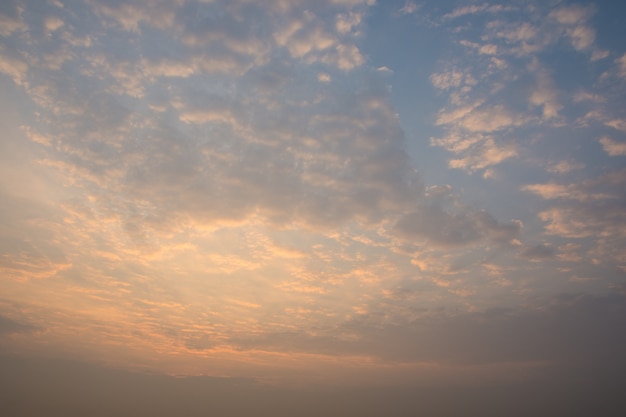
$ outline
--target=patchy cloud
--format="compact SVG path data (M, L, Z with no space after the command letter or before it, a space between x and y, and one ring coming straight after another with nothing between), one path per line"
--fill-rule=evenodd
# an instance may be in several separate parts
M608 155L613 156L622 156L626 155L626 143L621 143L614 140L608 137L603 137L599 140L604 150Z
M555 250L552 246L544 244L537 245L531 246L524 248L520 253L520 257L533 260L553 258L556 254Z
M3 352L71 357L157 373L253 378L277 386L310 385L445 386L457 381L572 380L598 365L607 376L623 350L620 335L626 263L624 144L624 51L609 39L614 35L604 7L560 3L474 3L456 8L409 1L390 4L368 0L228 1L24 1L0 5L0 110L4 138L0 143L0 324Z

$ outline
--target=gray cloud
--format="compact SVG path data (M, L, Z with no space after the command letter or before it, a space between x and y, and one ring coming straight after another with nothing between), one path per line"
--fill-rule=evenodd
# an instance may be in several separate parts
M91 4L102 20L96 31L102 40L70 60L80 73L54 71L33 81L27 90L48 116L48 164L60 168L66 177L82 176L74 185L93 197L97 216L113 210L126 231L138 242L153 233L191 221L205 222L242 221L254 214L280 225L294 223L329 229L353 219L370 226L400 216L397 231L445 246L469 244L485 238L505 244L517 235L517 224L501 224L485 212L455 214L417 204L424 192L407 153L403 132L389 100L389 88L379 71L354 67L348 84L345 73L322 60L306 62L290 57L285 48L276 44L276 30L287 22L327 31L337 44L341 41L332 34L334 19L326 27L320 19L304 18L291 9L282 10L279 3L261 8L247 3L186 5L158 3L154 11L141 14L147 4L95 2ZM238 66L213 73L214 63L202 63L219 56ZM167 29L175 36L158 43L143 42L142 36L161 38ZM317 74L322 68L333 79L329 84L321 84ZM112 21L128 32L124 41L110 25ZM86 29L75 22L73 37L83 36ZM66 38L46 39L48 43L64 43ZM74 22L78 16L67 15L64 19ZM34 49L37 44L19 46ZM35 75L44 70L34 67Z
M396 225L396 230L398 234L408 239L412 238L423 239L431 243L445 247L462 246L479 241L485 238L501 244L507 244L516 238L521 228L520 223L514 222L506 224L498 222L486 211L450 213L440 207L432 206L426 206L415 212L403 216Z
M32 325L23 323L4 316L0 314L0 335L8 335L16 333L28 332L37 329L37 327Z
M525 247L520 253L520 257L528 259L542 259L553 258L556 254L556 250L551 246L544 244L537 245Z
M534 309L494 308L477 313L455 314L443 311L421 311L422 318L393 324L381 320L391 307L383 305L373 306L370 312L343 323L335 329L315 329L316 336L295 332L271 333L262 336L230 340L241 349L268 348L289 351L372 355L393 361L406 362L428 362L466 364L543 363L565 372L583 373L593 368L600 372L611 372L616 369L626 370L626 362L621 353L626 346L626 337L620 330L625 325L626 297L616 294L602 296L580 295L564 295L556 297L543 307Z

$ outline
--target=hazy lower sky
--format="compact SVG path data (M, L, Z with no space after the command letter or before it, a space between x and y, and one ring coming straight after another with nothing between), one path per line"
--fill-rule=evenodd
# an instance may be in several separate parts
M510 1L280 0L3 0L0 4L0 331L1 395L13 416L83 415L348 416L553 416L626 415L626 399L620 398L626 366L626 3L619 1L514 0Z

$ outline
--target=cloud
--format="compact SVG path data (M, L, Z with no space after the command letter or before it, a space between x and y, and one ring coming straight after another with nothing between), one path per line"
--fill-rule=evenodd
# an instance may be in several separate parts
M601 200L617 200L622 196L617 192L618 188L625 180L623 170L613 170L597 178L588 179L580 183L566 184L549 183L526 185L522 187L522 190L532 192L546 199L554 199L577 200L582 202L587 201L591 202Z
M625 297L615 294L596 296L576 294L553 297L549 304L539 309L497 308L467 314L447 316L436 312L428 312L422 317L401 325L379 325L378 318L384 305L378 306L368 313L357 316L341 325L336 331L330 334L309 335L292 331L265 335L258 337L252 335L235 342L243 349L286 349L290 351L313 351L322 353L336 351L346 354L367 354L405 363L424 361L439 363L468 364L499 364L515 362L528 363L533 361L551 366L566 367L575 372L585 372L595 364L608 373L613 363L620 367L626 366L619 352L626 342L618 328L625 323L622 315L626 306ZM341 338L343 331L355 334L355 338ZM603 349L607 349L605 357L600 353Z
M549 259L556 257L556 250L552 246L545 244L538 244L540 245L529 246L525 248L521 251L519 255L523 258L532 260Z
M569 39L573 47L579 51L592 50L591 61L594 61L606 58L609 54L609 51L596 48L594 45L596 35L594 30L586 24L594 13L593 7L586 7L579 5L572 5L560 7L552 11L549 16L565 27L565 34Z
M458 63L451 59L443 63L444 71L439 70L431 73L430 80L434 87L447 97L447 102L436 115L436 124L441 127L441 133L430 134L430 144L442 148L451 153L447 166L472 172L481 171L484 178L496 178L493 167L527 155L527 145L516 139L533 131L538 133L542 126L563 126L571 116L572 109L564 103L564 94L561 88L562 78L556 68L552 66L538 53L545 50L558 55L563 38L578 51L591 55L580 59L600 59L609 53L595 46L595 32L590 24L595 8L574 5L556 7L550 6L520 9L515 13L500 13L509 8L497 9L488 2L458 8L442 17L442 21L483 13L486 21L478 32L470 30L470 25L460 26L449 32L454 40L464 47L465 68L459 68ZM574 97L574 102L604 103L608 98L602 94L591 95L583 92ZM619 128L621 118L602 113L602 123Z
M348 13L339 14L336 19L336 29L339 34L345 35L354 31L361 23L363 18L363 13L350 12Z
M470 171L481 170L501 163L511 158L515 157L518 153L516 147L512 143L503 145L497 144L492 137L478 137L482 139L468 151L462 153L463 157L449 160L449 165L451 168L462 169Z
M456 214L450 213L438 207L424 207L417 211L403 216L396 225L396 230L399 235L409 239L424 239L429 243L445 247L464 246L481 240L485 238L496 241L501 244L507 244L517 237L522 225L518 221L504 224L498 222L490 215L484 211L476 212L469 212Z
M365 59L359 50L355 45L338 45L335 50L322 56L322 62L332 65L344 71L350 71L362 65L365 61Z
M592 8L578 5L570 5L539 11L539 8L529 8L522 12L528 14L533 23L503 19L493 20L486 25L486 33L483 40L498 43L500 53L511 54L518 56L533 56L538 52L552 45L564 36L577 51L591 52L591 61L602 59L609 55L607 50L598 49L595 45L595 30L588 25L588 21L594 12ZM477 12L479 8L487 10L485 4L481 6L469 6L466 8Z
M602 103L607 101L606 97L603 96L599 94L595 94L584 91L579 91L574 97L574 102L578 102L577 103L581 102L588 101L596 103Z
M27 29L27 27L22 18L22 9L18 1L12 0L7 0L0 11L0 36L5 37L11 36L13 33L23 31Z
M522 56L529 56L545 48L551 41L551 34L547 33L541 33L539 28L527 22L519 23L507 23L499 21L493 21L487 26L494 34L495 39L505 40L506 49L501 48L501 51L505 51L512 54Z
M92 4L107 29L109 19L119 20L120 28L141 36L143 22L157 30L171 30L178 34L171 40L172 52L158 58L149 48L138 58L136 46L132 41L114 50L101 49L71 58L89 60L79 77L60 74L28 89L43 110L66 116L66 132L52 135L53 150L46 160L49 167L57 167L69 177L82 171L85 193L94 183L123 200L122 223L129 225L137 221L132 211L152 212L149 217L174 220L161 224L178 224L176 219L200 219L204 222L241 221L257 214L277 223L303 222L309 226L337 225L355 218L367 222L380 221L387 210L399 210L418 194L405 185L413 175L404 146L404 138L379 71L364 70L353 76L362 86L358 94L337 88L319 91L317 75L310 73L307 66L322 62L329 65L326 81L337 79L331 68L354 72L365 60L352 41L340 42L321 19L310 13L294 20L281 31L271 32L260 40L256 29L240 22L234 14L212 23L198 11L196 23L181 27L175 4L157 3L154 13L139 14L147 5L123 3L118 7L96 2ZM277 99L266 95L279 89L299 85L304 96ZM216 77L225 89L197 88L207 74ZM360 12L339 14L352 28L360 23ZM12 75L22 77L27 69L4 59ZM164 123L153 123L151 112L140 109L145 105L163 115ZM275 38L276 58L268 61L268 49ZM162 78L177 79L182 83L172 90ZM249 14L265 10L254 7L240 11ZM272 29L274 17L267 15L264 21ZM167 7L168 12L157 18L156 11ZM138 198L149 204L139 211ZM307 64L298 69L294 67L302 58ZM206 4L206 14L218 5ZM290 56L280 51L284 45ZM124 98L142 99L141 103Z
M560 23L568 25L574 25L586 22L592 14L592 10L588 7L585 7L578 5L569 6L561 7L551 12L550 15Z
M552 163L546 168L548 172L561 174L565 174L573 171L583 169L585 168L585 164L580 162L568 161L563 160L556 163Z
M93 8L96 13L103 18L103 22L106 26L109 21L114 22L126 31L133 32L139 32L141 22L160 29L165 29L173 26L175 21L175 14L170 6L171 4L180 5L182 2L178 0L171 2L160 0L149 2L131 2L124 0L119 0L112 4L109 2L99 0L95 0L91 2Z
M470 134L462 132L451 131L446 137L440 138L431 138L431 145L442 147L460 157L449 160L449 167L457 169L463 169L471 172L484 169L501 163L506 160L517 156L517 149L513 142L504 142L498 143L492 135L487 135L478 133Z
M462 85L473 86L476 82L470 74L461 71L457 69L453 69L442 73L433 73L430 77L431 82L437 89L444 90L461 87Z
M421 7L421 5L417 5L414 1L407 0L405 4L398 12L403 15L408 15L416 13Z
M229 216L237 213L235 199L246 203L244 212L258 210L277 219L318 221L327 215L337 220L346 219L356 213L375 212L380 203L393 205L403 186L400 179L410 174L407 167L408 160L402 149L402 136L392 119L386 103L373 91L365 92L359 97L352 97L353 107L350 113L325 114L324 107L335 110L343 98L335 95L326 96L319 105L287 108L281 110L286 120L277 124L260 122L254 132L248 131L235 115L255 107L240 108L238 104L225 102L219 97L212 98L201 95L195 101L190 94L185 100L185 107L179 111L181 120L198 124L224 124L225 133L238 132L227 148L213 149L207 143L203 173L193 171L203 158L182 148L169 156L159 156L147 165L133 173L131 186L140 190L140 195L151 189L158 190L165 185L158 179L162 172L190 177L179 176L180 181L198 181L202 178L203 188L182 195L179 203L200 208L203 194L210 191L211 184L228 183L230 188L222 190L223 215ZM289 133L290 119L305 123L297 129L309 129L313 137L311 145L296 142L293 134ZM352 141L351 147L333 149L336 138ZM362 149L349 159L343 159L342 154L350 149ZM349 138L346 134L348 127L362 134ZM377 146L381 134L386 136L387 146ZM189 139L180 137L179 143L195 146ZM321 155L321 160L311 159L311 151ZM366 114L379 122L377 126L366 119ZM358 180L362 182L361 186L351 188L350 184ZM291 148L277 151L285 143L289 143ZM211 178L204 176L210 172L220 176ZM274 172L276 177L267 178L269 172ZM170 163L175 170L165 169ZM309 118L311 113L317 114L316 118ZM180 136L176 131L167 134ZM266 171L269 165L273 171Z
M531 192L540 196L545 199L559 199L559 198L583 201L593 197L584 191L580 190L577 185L565 185L553 183L548 183L544 184L535 184L523 186L522 190Z
M594 49L592 52L591 61L595 61L600 60L606 58L611 54L608 50Z
M286 47L289 51L292 57L301 58L308 54L326 50L336 45L337 40L333 35L327 32L320 26L307 22L305 18L303 21L295 21L291 23L291 26L280 32L275 35L278 44Z
M63 26L64 24L63 20L55 16L50 16L45 19L44 24L44 25L49 34L50 33L54 32Z
M443 15L443 19L446 20L456 19L457 18L482 12L497 13L502 11L506 11L512 9L501 5L489 5L488 3L484 3L479 5L473 5L460 7L447 14Z
M626 120L622 119L611 119L613 120L608 120L604 121L604 124L617 130L624 132L626 132Z
M606 153L611 156L626 156L626 143L621 143L614 140L608 137L602 137L599 141L603 148Z
M18 85L23 85L25 82L25 77L29 68L27 63L17 56L9 51L6 50L3 45L0 45L0 72L5 74L12 78L13 82Z
M0 334L5 336L17 333L28 332L37 328L31 325L22 323L14 320L10 318L0 315Z
M496 105L492 107L481 107L475 110L458 120L454 120L458 126L470 132L482 132L487 133L501 130L516 126L522 125L525 121L523 117L518 116L502 105ZM437 121L437 124L446 124L450 117L444 112Z
M589 225L582 220L577 210L570 208L556 209L558 208L550 208L539 213L538 216L541 220L547 223L545 227L548 234L561 236L569 238L582 238L592 236L593 232L589 230Z
M552 79L546 70L539 69L536 63L531 64L532 70L536 73L537 85L530 95L529 100L532 105L539 106L543 108L542 116L544 120L552 119L558 116L560 110L564 107L559 103L558 96L558 91L556 88Z
M537 194L546 199L554 201L547 208L539 212L538 216L545 224L546 233L567 238L580 239L588 239L594 248L594 256L597 262L601 259L606 262L616 262L619 266L625 261L615 248L620 247L626 237L626 229L622 226L624 219L623 210L625 202L620 188L624 185L625 178L623 170L614 170L595 178L586 180L580 183L567 185L551 184L526 185L523 189Z
M12 242L16 247L20 244L24 246L23 251L16 253L5 253L0 259L0 270L6 278L24 282L31 279L44 279L54 277L60 272L69 269L72 265L66 262L57 261L39 253L36 249L23 242Z
M591 129L622 126L611 96L602 91L608 78L576 84L551 62L563 38L592 54L594 47L565 12L550 18L548 5L505 14L506 7L479 4L454 10L432 27L415 29L411 19L403 20L407 30L432 34L455 51L433 67L419 98L402 89L406 69L394 54L381 63L364 31L383 22L370 1L111 1L91 1L82 6L22 3L12 17L29 25L27 30L9 28L0 50L3 82L2 116L8 130L0 144L1 201L0 268L7 279L3 282L0 314L44 325L47 332L14 333L2 344L2 349L66 353L159 372L258 376L272 382L346 381L350 383L442 380L504 378L571 366L573 374L586 366L583 353L599 353L570 329L579 317L594 317L586 332L608 341L596 323L621 324L611 311L621 312L623 302L604 295L554 298L554 294L573 289L601 295L617 290L624 269L624 172L601 172L618 163L580 138L598 137L607 154L622 154L619 142ZM584 127L569 122L590 107L599 115ZM418 174L412 156L432 172ZM417 6L407 1L404 12L416 14ZM588 145L602 162L588 160ZM581 92L566 100L564 91ZM404 132L424 122L423 130Z
M593 43L595 39L595 32L591 29L587 27L583 26L578 26L574 28L567 31L567 35L571 38L572 45L578 50L583 50L589 48Z

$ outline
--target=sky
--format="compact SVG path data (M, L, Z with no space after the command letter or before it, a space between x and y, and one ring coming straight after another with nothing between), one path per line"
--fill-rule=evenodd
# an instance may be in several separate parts
M282 0L5 0L0 3L0 292L0 396L12 415L132 415L309 416L553 416L624 415L626 402L619 388L626 374L626 4L618 1L518 0L507 1Z

